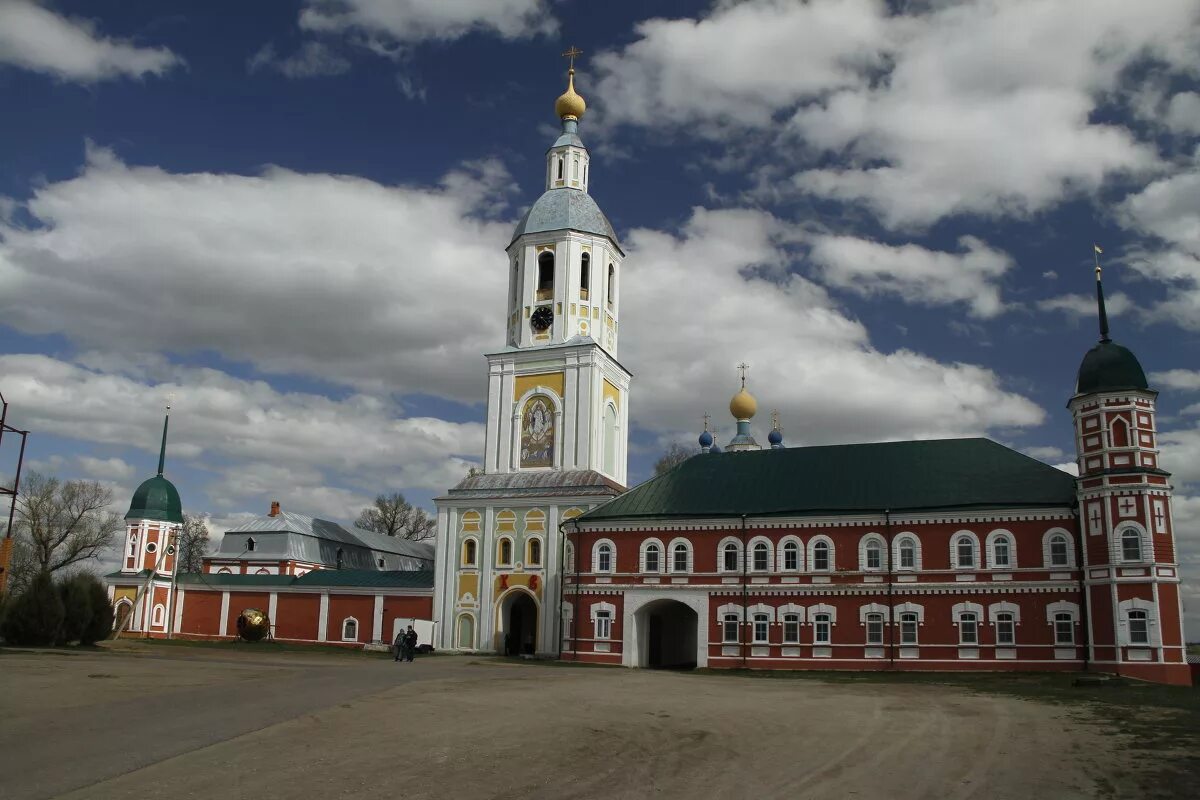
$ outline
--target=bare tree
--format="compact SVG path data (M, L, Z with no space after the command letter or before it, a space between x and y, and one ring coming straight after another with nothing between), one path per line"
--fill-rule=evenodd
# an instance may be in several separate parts
M55 477L31 472L23 479L22 493L18 496L16 528L29 548L32 566L36 571L52 573L94 558L113 543L115 534L125 526L121 517L108 509L113 499L112 490L95 481L72 480L64 482Z
M178 554L177 558L178 572L199 573L203 568L203 559L207 552L209 544L209 531L207 525L207 518L202 515L185 514L183 526L178 537Z
M693 450L678 443L672 443L658 460L655 464L654 470L655 476L660 475L672 469L687 460L695 454Z
M431 517L423 510L408 503L400 492L377 496L372 507L363 510L355 523L357 527L391 536L414 540L424 539L433 535L437 520Z

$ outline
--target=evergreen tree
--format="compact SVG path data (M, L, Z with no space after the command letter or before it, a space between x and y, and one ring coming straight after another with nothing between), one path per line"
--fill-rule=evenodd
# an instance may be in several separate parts
M37 574L25 590L8 604L4 620L3 635L7 643L18 645L51 646L59 640L65 614L63 603L48 571Z
M80 637L80 644L90 645L107 638L112 634L114 619L114 610L103 584L92 575L85 575L85 582L91 601L91 618L88 625L83 630Z
M91 575L82 574L66 577L59 582L57 587L64 609L64 615L59 642L65 644L82 640L84 630L90 625L93 614L92 597L88 580Z

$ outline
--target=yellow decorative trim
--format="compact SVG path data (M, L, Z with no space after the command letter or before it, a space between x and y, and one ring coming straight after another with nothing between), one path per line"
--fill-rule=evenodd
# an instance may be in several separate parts
M544 512L538 509L533 509L525 513L525 529L526 533L545 533L545 522L546 516Z
M463 513L461 517L460 531L463 533L478 533L480 530L481 516L478 511L470 510Z
M458 596L460 599L469 594L478 599L478 582L479 578L478 574L472 573L463 573L459 575L459 589Z
M550 390L560 399L564 397L565 376L562 371L523 375L519 375L514 378L514 400L522 397L528 392L540 386Z
M555 245L540 245L536 247L536 254L540 255L541 253L549 251L552 252L555 250Z
M515 533L516 529L516 513L510 510L504 510L497 514L496 519L497 533Z
M531 591L540 601L543 595L544 581L540 574L511 573L507 575L507 588L501 588L501 577L494 578L493 599L497 599L503 594L515 587L522 587L528 590L531 578L538 577L537 588Z
M610 400L618 410L620 407L620 390L606 378L604 380L603 395L606 401Z
M599 306L595 306L593 309L593 318L598 319L599 319L600 315L600 310Z

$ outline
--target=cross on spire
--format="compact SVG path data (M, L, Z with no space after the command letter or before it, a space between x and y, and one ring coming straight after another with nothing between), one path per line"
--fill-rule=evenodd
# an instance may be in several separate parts
M780 430L779 425L779 411L776 409L772 411L773 430Z
M708 433L709 427L711 417L706 411L703 416L704 426L703 430Z
M568 50L564 51L561 56L569 59L569 69L573 71L575 58L582 55L583 51L572 45Z
M750 366L747 362L740 362L737 368L741 374L741 385L744 390L745 387L746 373Z

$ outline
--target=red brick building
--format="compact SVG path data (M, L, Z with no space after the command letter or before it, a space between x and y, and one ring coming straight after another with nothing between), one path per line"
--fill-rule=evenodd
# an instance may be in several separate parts
M739 431L722 453L705 432L700 455L567 523L561 658L636 666L697 666L737 668L917 670L1096 670L1167 683L1189 684L1168 474L1159 468L1154 392L1133 353L1109 340L1100 285L1101 340L1084 358L1071 402L1080 473L1078 479L986 438L787 448L774 430L770 449L759 449L749 430L757 404L743 387L730 405Z

